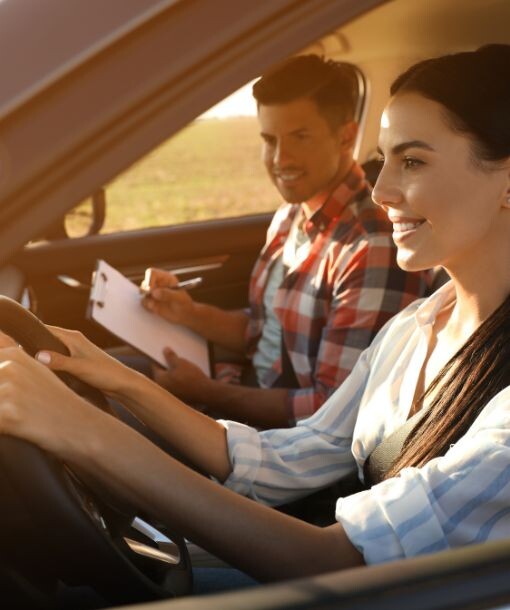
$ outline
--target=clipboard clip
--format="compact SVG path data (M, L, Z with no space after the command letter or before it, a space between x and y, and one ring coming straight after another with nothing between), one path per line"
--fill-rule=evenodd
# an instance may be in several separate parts
M107 275L102 271L94 271L93 278L92 287L90 295L90 305L95 303L98 307L103 308L105 303L105 299L108 279Z

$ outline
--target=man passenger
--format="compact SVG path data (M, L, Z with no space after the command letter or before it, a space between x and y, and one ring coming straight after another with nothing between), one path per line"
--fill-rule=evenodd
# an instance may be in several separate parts
M384 323L413 300L425 293L424 276L404 272L397 266L391 226L385 213L371 201L370 190L361 167L352 159L357 130L355 112L358 101L358 81L353 67L311 55L291 58L262 76L252 88L257 102L263 157L270 178L285 201L273 216L265 244L253 269L249 292L249 311L226 311L207 304L195 302L185 290L172 290L178 279L167 271L151 270L151 294L143 301L147 308L173 322L181 323L214 343L250 358L252 375L243 375L241 384L228 384L206 377L196 366L168 352L168 370L155 371L156 381L187 402L204 404L219 415L263 428L286 427L315 412L349 374L358 357Z

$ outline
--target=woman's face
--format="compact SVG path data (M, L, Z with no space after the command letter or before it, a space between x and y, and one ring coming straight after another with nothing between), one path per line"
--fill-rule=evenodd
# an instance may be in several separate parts
M506 214L503 224L507 232L510 213L508 207L509 169L502 164L478 165L474 160L472 141L466 136L452 130L447 122L442 105L414 93L403 93L391 99L386 108L381 121L379 148L385 162L374 189L373 200L387 211L394 228L393 237L398 249L397 260L402 268L412 271L441 265L455 272L463 269L487 254L489 244L510 238L502 229L502 214Z

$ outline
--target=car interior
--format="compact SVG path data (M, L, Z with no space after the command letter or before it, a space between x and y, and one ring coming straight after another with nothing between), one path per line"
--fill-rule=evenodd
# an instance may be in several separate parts
M250 271L263 244L271 212L106 233L101 231L109 212L108 183L215 104L254 79L279 60L297 53L313 53L355 65L360 72L360 131L355 153L373 182L377 175L376 149L380 117L391 81L405 68L420 59L495 42L509 43L510 3L506 0L273 0L254 4L224 0L117 0L106 5L77 0L72 7L60 0L28 0L20 6L13 0L0 3L0 49L5 57L15 57L6 71L0 105L0 330L12 335L31 355L44 347L66 352L66 348L40 322L80 330L104 349L120 346L118 339L86 318L90 281L98 259L103 259L139 284L147 267L169 269L184 279L200 274L204 282L193 293L195 299L229 309L246 307ZM158 524L35 447L4 436L0 440L1 517L0 598L6 608L91 608L138 604L135 608L364 608L498 608L510 603L510 542L501 541L398 562L212 596L193 597L190 565L214 565L215 559L192 547L169 524ZM65 214L90 196L90 227L84 237L68 237L64 227ZM332 507L332 496L318 496L288 510L316 522ZM99 408L110 409L99 391L68 377L64 381ZM84 591L67 599L66 591ZM438 270L436 285L446 280ZM40 52L50 38L51 49Z

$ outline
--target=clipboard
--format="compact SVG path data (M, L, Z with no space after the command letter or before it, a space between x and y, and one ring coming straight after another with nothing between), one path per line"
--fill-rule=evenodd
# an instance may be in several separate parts
M123 341L145 354L157 363L166 368L167 366L163 353L164 347L170 347L178 356L189 360L199 367L206 375L211 376L211 368L208 344L204 338L183 326L169 322L144 308L141 303L142 297L137 286L117 270L102 260L98 260L93 276L86 318L93 320Z

